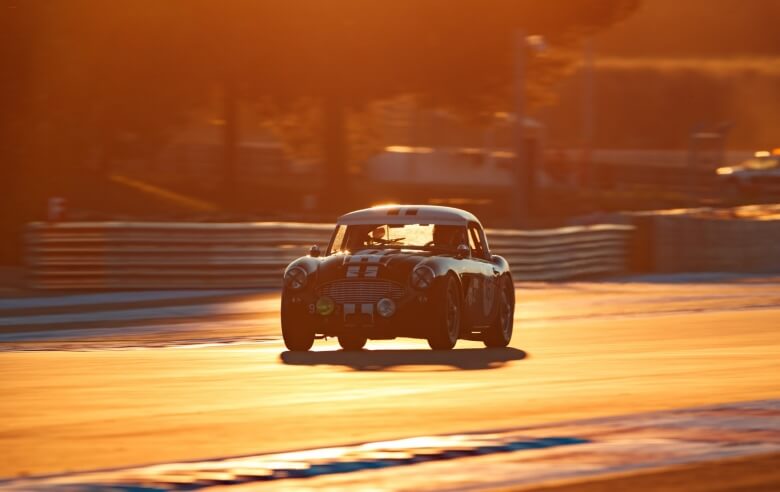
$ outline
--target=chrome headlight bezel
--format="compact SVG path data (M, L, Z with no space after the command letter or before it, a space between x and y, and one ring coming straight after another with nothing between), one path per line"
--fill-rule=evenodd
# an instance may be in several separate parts
M300 290L306 286L308 278L308 273L304 268L297 266L286 271L284 275L284 283L285 287L295 290Z
M329 316L335 312L336 305L334 300L327 296L323 296L318 298L315 304L315 312L322 316Z
M411 279L411 285L418 290L427 290L432 286L436 275L431 267L424 265L416 267L412 272Z
M376 302L376 311L381 317L385 318L389 318L393 316L396 312L397 308L396 303L392 299L388 298L383 298Z

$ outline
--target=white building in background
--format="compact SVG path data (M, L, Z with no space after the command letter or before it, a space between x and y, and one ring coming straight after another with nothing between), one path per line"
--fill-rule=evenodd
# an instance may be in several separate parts
M429 113L427 120L418 117L417 130L407 129L421 145L396 144L386 146L383 151L368 160L364 168L364 178L377 183L393 184L492 187L506 188L513 186L515 156L512 139L514 123L510 115L503 115L491 125L484 129L466 127L450 116L438 112L432 118ZM544 127L535 120L525 119L525 134L529 158L538 171L537 175L542 176L542 152ZM397 127L394 131L398 135Z
M491 151L483 149L437 149L426 147L388 146L379 154L370 159L365 166L365 177L372 182L391 183L453 185L471 185L502 187L512 184L512 165L514 154L506 151Z

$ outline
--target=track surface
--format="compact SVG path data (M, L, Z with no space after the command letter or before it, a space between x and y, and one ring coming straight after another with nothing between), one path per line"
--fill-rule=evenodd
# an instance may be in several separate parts
M277 340L276 294L243 294L239 300L223 299L178 306L174 316L158 307L136 308L133 316L95 307L89 330L75 330L67 312L42 323L18 323L30 313L0 312L0 324L7 319L0 349L0 450L0 477L260 453L386 439L526 426L560 421L736 401L780 398L780 283L773 279L730 279L726 282L691 283L641 282L519 285L517 330L510 349L485 351L479 344L461 341L453 352L432 352L423 341L402 340L370 343L368 351L355 354L340 352L334 341L318 342L311 354L288 354Z
M780 400L764 400L568 422L481 433L430 436L282 453L232 457L61 475L41 478L0 481L0 489L12 491L79 490L89 491L107 489L117 492L176 490L329 491L396 490L437 492L443 490L478 491L612 480L620 480L621 476L676 471L681 467L726 462L741 458L755 461L745 480L731 472L729 484L735 487L780 485L780 470L773 474L760 460L780 456ZM722 480L710 481L710 489L727 484Z

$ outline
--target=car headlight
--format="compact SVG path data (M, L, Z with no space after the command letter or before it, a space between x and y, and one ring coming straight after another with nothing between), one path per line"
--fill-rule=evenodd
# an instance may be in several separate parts
M301 289L306 285L308 273L301 267L293 267L286 272L284 276L284 282L285 286L295 290Z
M328 316L332 314L335 310L335 302L330 297L324 296L318 299L315 305L316 312L323 316Z
M391 299L387 298L383 298L378 301L376 305L376 309L379 315L385 318L391 317L396 311L396 306L395 302Z
M425 290L432 286L435 275L434 271L429 267L425 266L421 266L414 269L412 273L412 280L411 282L413 287L420 290Z

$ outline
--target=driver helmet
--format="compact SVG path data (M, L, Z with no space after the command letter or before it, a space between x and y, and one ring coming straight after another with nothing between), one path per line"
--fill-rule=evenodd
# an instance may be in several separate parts
M463 228L459 226L447 225L435 225L432 233L434 245L439 247L448 248L455 248L463 242Z

